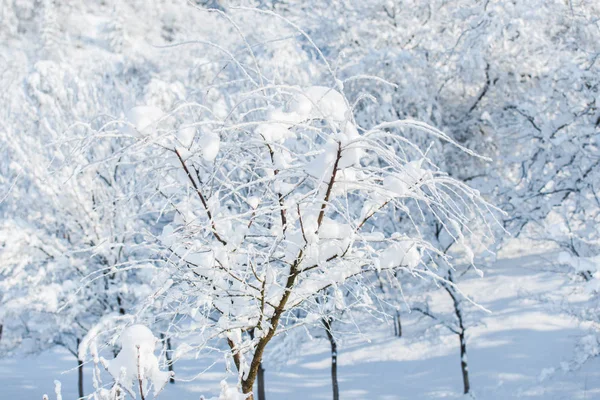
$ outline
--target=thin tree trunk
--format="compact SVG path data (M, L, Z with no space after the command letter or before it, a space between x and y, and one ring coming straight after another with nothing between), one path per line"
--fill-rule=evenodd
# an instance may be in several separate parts
M324 326L329 340L331 345L331 373L333 396L333 400L339 400L339 388L337 374L337 344L332 334L331 330L331 326L332 318L323 318L322 322Z
M402 332L401 317L400 310L396 310L395 332L397 337L402 337Z
M264 374L265 371L261 363L259 366L257 377L257 390L258 400L266 400Z
M83 379L84 375L84 365L83 360L78 360L78 387L79 397L80 399L84 398L85 394L84 393Z
M84 387L83 383L84 375L84 361L78 358L78 394L80 399L84 398ZM80 344L80 340L78 338L77 340L77 348L78 350Z
M171 375L169 381L169 382L174 384L175 383L174 372L174 368L172 360L172 347L170 338L167 338L166 343L166 349L165 356L167 360L168 371L172 374Z
M461 367L463 382L464 394L470 393L470 384L468 372L467 356L466 339L465 334L466 330L464 326L464 322L459 298L453 286L445 285L443 286L453 300L454 310L458 323L458 334L460 342ZM448 280L452 283L454 283L452 271L449 269L448 276Z
M3 326L4 325L0 324L0 341L2 340Z
M117 295L117 297L118 311L120 315L125 315L125 309L123 308L121 296L119 295Z
M459 335L460 344L461 362L461 368L463 380L464 394L468 394L470 391L470 384L468 372L467 357L465 334L464 330L462 330Z
M171 383L175 383L174 374L174 367L172 361L172 348L170 338L165 339L165 334L161 333L160 335L161 339L165 344L165 357L168 370L171 374L171 378L170 376L169 381Z
M125 309L123 308L121 296L118 293L116 297L118 307L118 311L119 315L125 315ZM112 351L113 353L114 358L116 358L121 349L119 346L113 345ZM115 274L112 274L110 277L111 281L115 279ZM108 283L105 284L105 285L108 291ZM106 265L108 265L108 261L106 261Z
M263 368L262 361L259 365L258 369L257 378L257 394L258 400L266 400L265 387L264 375L265 369ZM254 331L253 329L248 331L249 335L250 335L251 339L254 339Z

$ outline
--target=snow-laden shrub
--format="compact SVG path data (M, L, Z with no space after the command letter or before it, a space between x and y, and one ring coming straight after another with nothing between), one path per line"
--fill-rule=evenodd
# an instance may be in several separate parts
M111 360L107 360L103 357L99 356L96 343L98 330L93 330L83 341L79 350L80 358L84 358L87 352L91 354L94 364L94 382L95 392L90 396L96 400L114 400L124 398L126 393L135 398L137 393L143 400L151 393L155 399L174 374L167 371L160 371L158 359L154 353L158 340L146 326L137 324L125 328L119 337L119 342L121 349L116 357ZM102 380L99 365L108 371L113 380L110 390L101 386Z

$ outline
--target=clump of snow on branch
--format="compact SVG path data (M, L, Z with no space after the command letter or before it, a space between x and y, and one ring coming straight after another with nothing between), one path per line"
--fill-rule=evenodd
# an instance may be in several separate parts
M168 372L159 370L158 360L154 353L158 339L154 337L151 331L146 327L142 325L132 325L123 332L120 337L121 350L115 359L110 361L106 362L108 371L119 384L123 386L130 392L134 391L134 385L139 383L140 389L146 392L152 387L155 396L162 390L171 376Z

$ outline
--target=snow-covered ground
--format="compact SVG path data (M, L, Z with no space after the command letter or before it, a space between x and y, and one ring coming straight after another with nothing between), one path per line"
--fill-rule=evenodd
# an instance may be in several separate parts
M476 397L480 399L600 399L600 372L598 361L593 359L575 373L561 371L561 363L569 361L573 356L575 341L586 332L570 317L559 315L547 305L533 299L540 295L566 290L564 276L553 271L550 261L540 255L501 260L488 270L484 279L470 278L461 283L461 289L477 298L480 304L493 312L482 318L482 323L469 331L469 365L472 383ZM402 399L411 400L461 397L462 387L457 336L449 334L435 341L419 336L423 331L421 322L413 315L404 319L404 337L394 339L392 327L384 325L364 327L363 334L340 344L339 374L342 399ZM59 379L63 385L63 397L67 400L76 398L76 370L73 356L65 352L55 351L32 358L0 361L0 399L20 400L41 398L44 393L53 394L53 379ZM267 364L266 381L267 399L331 399L328 344L323 338L305 342L300 355L276 371ZM202 395L218 394L220 380L225 376L221 363L191 382L179 382L166 388L159 397L166 400L197 399ZM209 366L212 360L200 359L184 361L176 365L177 376L181 379L191 377ZM449 302L441 291L433 295L436 305ZM86 366L86 386L91 389L90 367Z

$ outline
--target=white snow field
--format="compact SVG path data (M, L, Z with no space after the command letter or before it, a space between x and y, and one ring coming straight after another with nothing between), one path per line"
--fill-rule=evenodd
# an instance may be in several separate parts
M593 358L575 372L563 372L561 364L570 362L574 356L574 342L587 332L572 318L562 315L538 298L542 295L570 290L563 274L553 272L552 259L540 255L503 259L486 270L485 279L473 278L465 279L459 286L464 292L480 300L480 304L490 310L479 325L470 329L468 337L469 368L475 397L479 399L600 399L600 372L598 360ZM423 321L412 315L404 318L404 337L395 339L391 325L375 324L361 327L362 334L340 344L339 375L341 400L359 399L404 400L462 398L462 391L457 336L449 333L432 340L423 337ZM14 400L41 399L45 392L54 397L54 379L61 380L64 400L76 399L77 375L74 357L63 351L52 351L36 357L0 360L0 398ZM267 399L331 399L329 370L330 363L328 342L323 337L305 341L299 356L282 366L275 368L266 363L266 381ZM221 380L228 377L231 384L235 378L225 372L224 364L217 362L211 369L189 382L179 381L167 387L158 397L165 400L185 400L218 395ZM215 361L211 359L183 360L175 365L176 379L187 380L209 367ZM435 304L448 304L443 292L434 293ZM85 386L91 392L91 367L87 364Z

